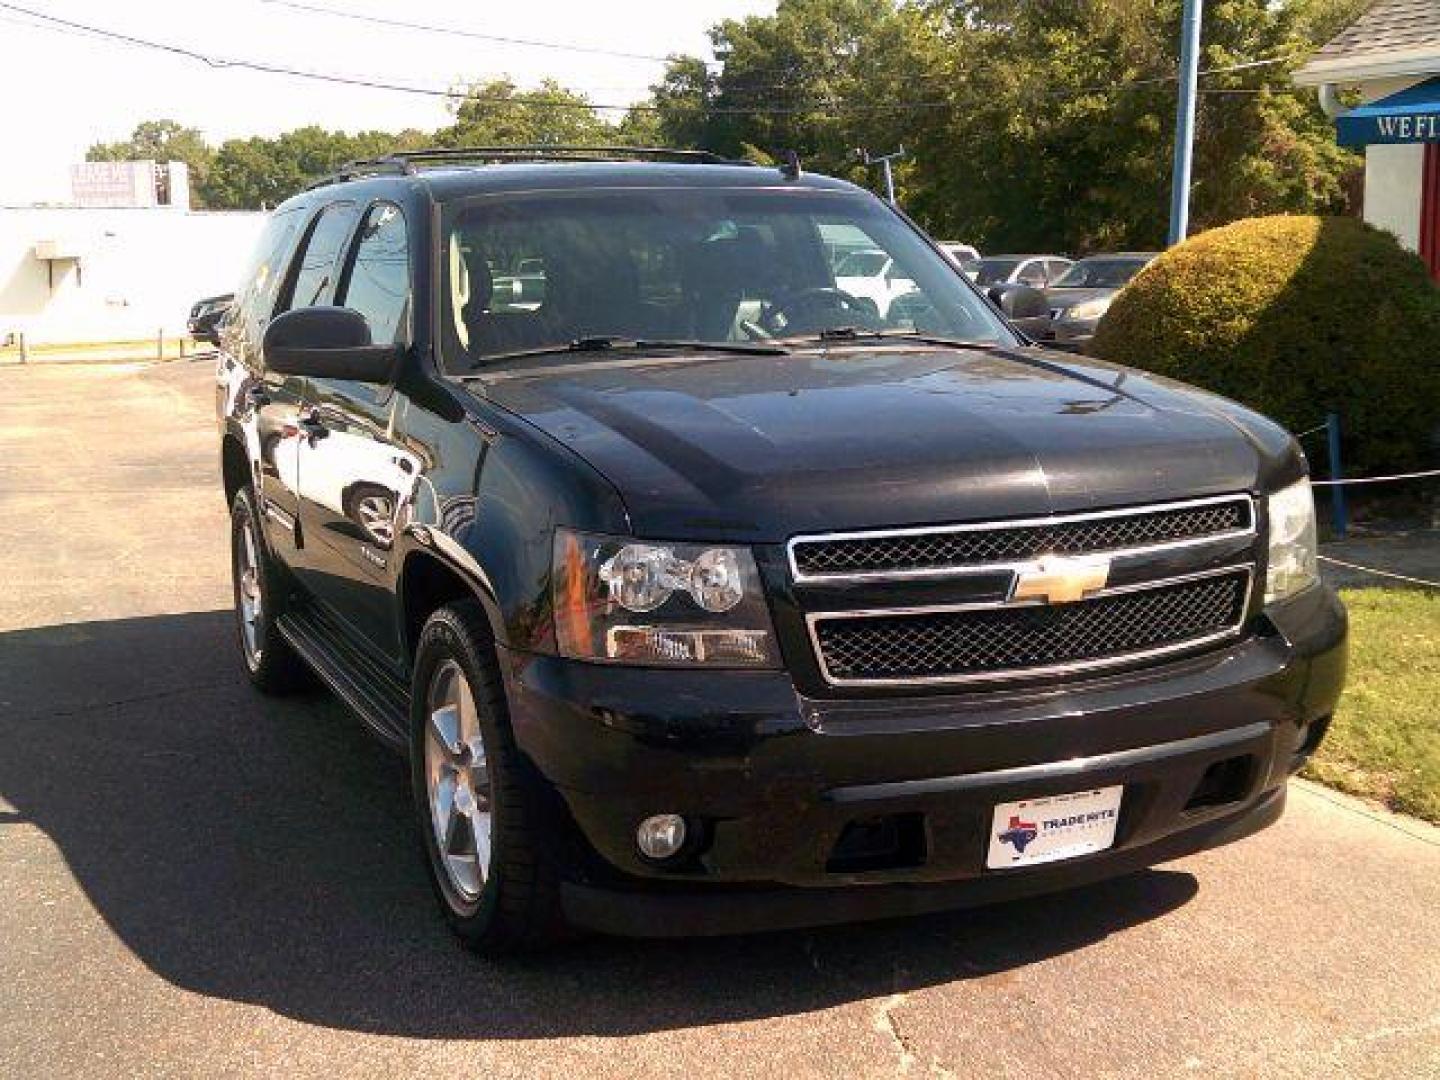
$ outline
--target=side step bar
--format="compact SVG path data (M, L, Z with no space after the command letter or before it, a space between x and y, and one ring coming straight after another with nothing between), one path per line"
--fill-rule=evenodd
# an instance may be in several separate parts
M410 696L408 687L348 637L346 632L312 604L285 613L278 618L278 628L285 639L333 692L353 710L384 742L403 753L408 751L407 731L409 727Z

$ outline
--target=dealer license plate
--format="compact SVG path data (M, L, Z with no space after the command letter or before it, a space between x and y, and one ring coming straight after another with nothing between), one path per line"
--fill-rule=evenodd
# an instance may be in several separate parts
M1052 862L1110 848L1113 844L1124 785L1099 789L999 804L994 809L987 862L988 869L1006 868Z

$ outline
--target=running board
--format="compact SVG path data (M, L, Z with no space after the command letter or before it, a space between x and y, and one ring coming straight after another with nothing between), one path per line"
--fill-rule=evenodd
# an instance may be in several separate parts
M408 751L407 731L409 727L410 699L408 687L352 640L346 632L311 603L279 616L278 627L282 636L330 689L364 721L384 742L403 753Z

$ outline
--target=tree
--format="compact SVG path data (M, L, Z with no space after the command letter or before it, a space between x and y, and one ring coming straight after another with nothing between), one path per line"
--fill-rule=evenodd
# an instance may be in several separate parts
M214 154L197 128L183 126L171 119L144 120L135 127L129 139L108 143L94 143L86 152L86 161L154 160L158 162L181 161L188 166L196 206L206 205L200 193Z
M956 106L945 124L917 142L918 166L937 181L921 204L924 216L953 227L967 225L982 242L1009 248L1057 247L1081 252L1115 247L1159 247L1165 240L1173 138L1180 0L1055 0L1044 5L985 0L943 5L944 32L953 45L956 77L950 82ZM1191 215L1196 230L1250 215L1283 212L1334 212L1344 209L1345 178L1359 160L1336 146L1333 131L1312 96L1295 90L1289 73L1314 46L1319 4L1260 0L1220 0L1205 5L1201 69L1280 58L1283 62L1204 76L1200 82Z
M507 77L465 87L454 106L455 122L435 134L436 143L443 146L554 145L579 145L612 142L617 137L615 127L599 116L585 95L569 90L548 78L535 91L522 91Z
M917 8L898 9L886 0L782 0L774 15L724 21L710 32L714 52L724 63L718 74L696 57L675 57L652 92L651 104L658 112L658 127L668 142L684 146L702 146L733 155L770 158L794 149L810 167L864 182L868 177L855 152L862 146L890 150L902 135L905 109L897 106L911 84L925 81L939 43Z
M991 249L1089 250L1161 246L1165 239L1173 139L1181 0L918 0L897 7L888 0L781 0L774 15L720 23L711 34L721 71L692 58L675 59L652 91L655 125L668 141L730 151L795 149L813 167L871 185L875 179L854 162L854 147L888 151L903 143L909 154L896 173L901 201L933 232L959 236ZM1358 158L1339 147L1314 98L1291 85L1290 71L1343 24L1364 0L1210 0L1205 12L1203 69L1280 57L1284 62L1205 76L1201 83L1191 216L1198 229L1255 213L1340 211Z
M651 98L646 104L646 111L631 110L624 123L653 132L655 142L681 149L698 149L706 146L711 134L711 110L716 89L714 78L704 61L696 57L682 56L674 58L668 63L661 82L651 88Z
M203 189L208 206L223 209L254 209L272 207L350 161L380 156L398 150L417 148L431 143L433 138L415 129L401 132L366 131L353 134L310 126L289 131L274 138L257 137L227 140L216 153Z

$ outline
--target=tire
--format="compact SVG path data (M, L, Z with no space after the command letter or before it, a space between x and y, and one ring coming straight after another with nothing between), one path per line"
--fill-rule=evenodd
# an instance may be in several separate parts
M514 741L488 623L478 602L461 600L438 609L427 621L418 639L412 689L411 776L416 817L433 888L448 924L466 946L487 956L540 949L570 936L559 907L559 876L546 843L540 781L530 773ZM459 711L452 717L445 711L453 705ZM468 718L464 696L469 695Z
M257 510L257 502L252 487L246 486L236 493L231 510L232 577L238 641L245 670L252 684L264 693L278 695L310 687L314 682L308 668L279 632L276 620L282 607L286 591L281 574L266 548Z

